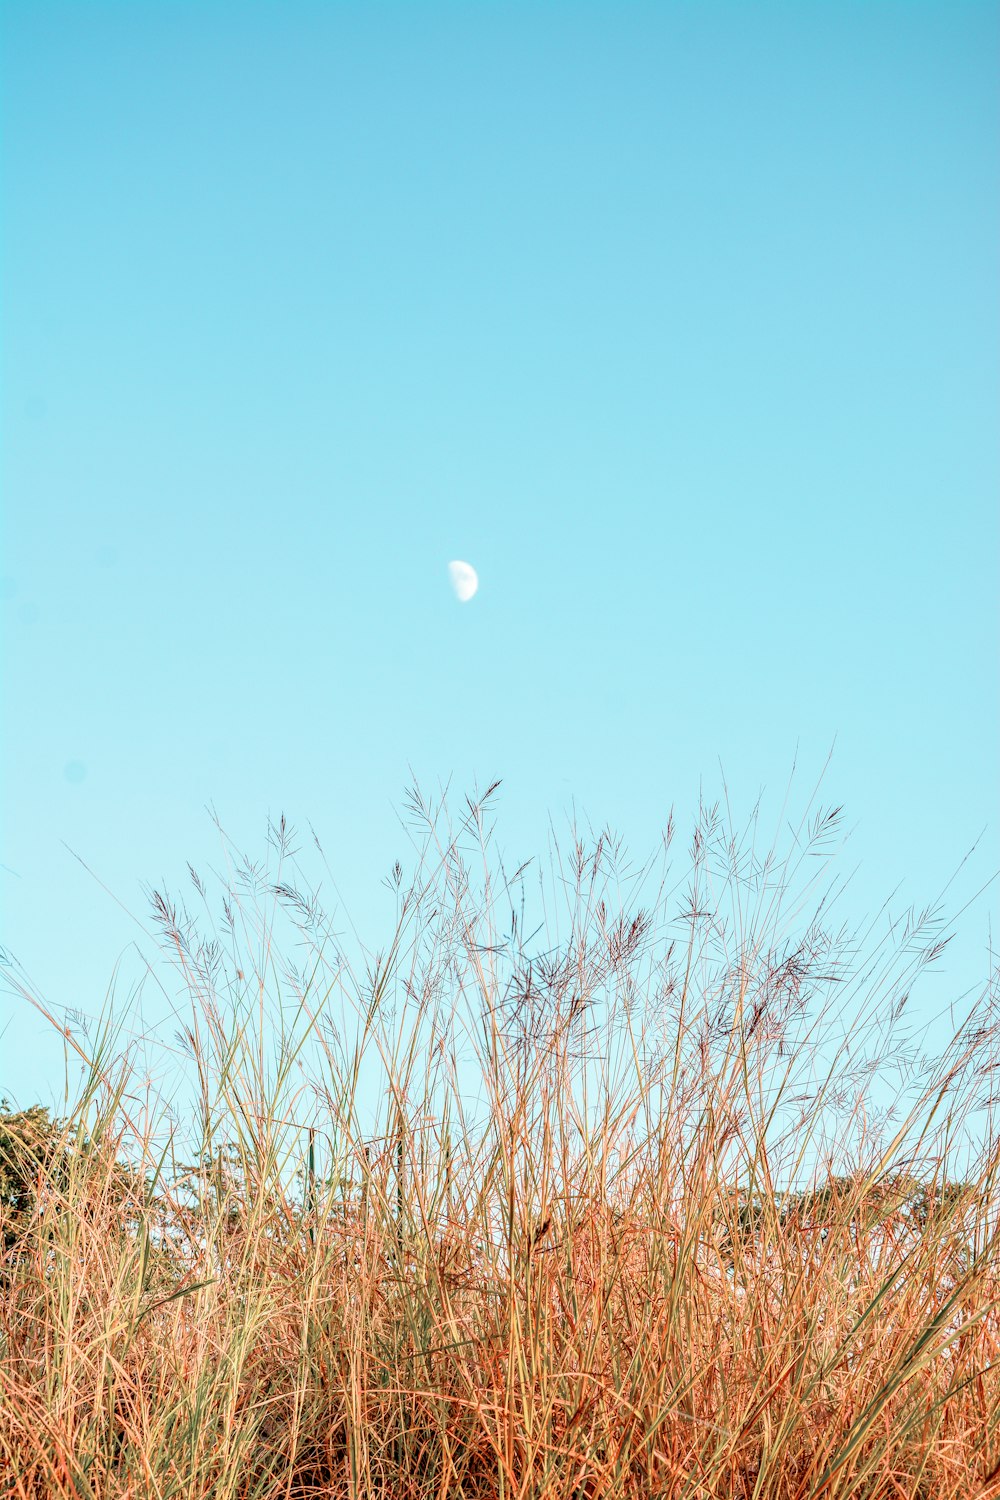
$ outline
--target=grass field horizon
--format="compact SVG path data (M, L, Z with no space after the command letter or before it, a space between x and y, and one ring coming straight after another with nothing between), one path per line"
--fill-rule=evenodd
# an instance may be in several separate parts
M192 868L186 896L149 891L176 1016L172 1034L138 1035L126 1007L92 1027L45 1012L84 1077L63 1118L8 1105L0 1116L0 1199L3 1227L0 1458L18 1500L101 1500L128 1496L331 1497L805 1497L961 1499L1000 1494L1000 1152L994 1082L1000 1058L995 971L955 1012L951 1042L929 1052L919 984L947 950L947 912L935 908L846 928L839 914L842 811L813 805L766 839L755 808L739 826L726 806L704 806L685 840L668 824L654 859L638 865L609 833L574 835L540 861L505 870L495 839L492 787L456 814L412 791L405 807L414 861L389 873L398 916L380 952L363 948L306 879L309 853L333 880L318 842L277 820L259 857L246 857L220 833L223 872L207 881Z

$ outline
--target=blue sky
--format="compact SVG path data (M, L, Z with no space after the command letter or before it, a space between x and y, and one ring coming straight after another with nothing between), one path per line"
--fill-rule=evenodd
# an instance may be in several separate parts
M226 4L55 5L35 0L4 7L2 79L3 909L1 937L52 1004L95 1011L132 929L123 911L66 849L75 851L123 905L143 916L142 883L177 886L217 849L206 803L248 849L262 848L267 813L314 821L359 919L374 932L391 916L378 880L405 847L395 816L411 769L424 783L504 780L501 825L507 846L531 854L574 807L650 849L672 804L682 823L724 770L740 810L765 786L781 795L797 749L804 798L836 739L825 796L848 805L859 904L931 900L985 828L955 893L963 900L1000 865L997 659L999 315L997 8L990 4ZM26 1102L54 1078L52 1041L15 998L4 997L1 1089ZM957 991L985 977L989 895L969 915L945 981ZM480 593L464 607L449 592L445 565L458 556L480 570Z

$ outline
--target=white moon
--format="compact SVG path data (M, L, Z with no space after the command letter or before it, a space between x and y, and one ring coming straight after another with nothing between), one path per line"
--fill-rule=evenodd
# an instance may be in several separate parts
M479 583L477 572L469 563L458 560L448 563L448 569L451 583L457 598L461 602L468 602L476 593Z

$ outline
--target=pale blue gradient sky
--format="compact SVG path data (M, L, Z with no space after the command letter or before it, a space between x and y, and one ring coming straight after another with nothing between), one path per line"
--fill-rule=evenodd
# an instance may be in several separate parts
M798 743L803 797L837 738L825 795L848 806L862 907L904 882L900 902L932 899L985 826L988 832L963 877L969 892L999 864L997 644L1000 322L997 7L984 3L408 5L12 3L3 9L2 192L4 795L1 937L54 1005L95 1010L130 931L126 917L64 849L66 842L140 915L142 881L176 886L216 849L206 802L248 848L262 847L267 812L314 820L363 926L391 912L378 878L405 849L392 812L407 779L504 780L504 841L528 855L574 804L650 848L673 802L682 823L723 762L739 810L765 785L781 794ZM26 1102L54 1076L39 1023L5 996L0 1089ZM944 982L957 991L984 976L989 896L976 906ZM445 565L453 556L476 564L482 589L465 608L449 594Z

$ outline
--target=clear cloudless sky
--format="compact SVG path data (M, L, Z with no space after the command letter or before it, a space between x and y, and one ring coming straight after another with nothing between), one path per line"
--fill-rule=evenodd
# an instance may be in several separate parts
M113 897L144 918L143 882L182 888L186 861L210 865L218 847L206 804L250 852L263 852L267 814L315 823L355 917L376 934L392 914L379 878L407 848L396 815L411 770L429 788L451 775L459 792L502 776L501 837L518 856L536 851L573 808L650 850L673 804L682 827L725 772L739 814L765 786L779 805L798 746L802 801L837 740L823 795L848 806L858 902L932 900L986 828L956 888L962 900L999 865L997 640L1000 351L998 9L993 3L838 3L258 4L9 0L2 23L3 906L0 939L52 1006L98 1010L118 956L138 932ZM58 1045L14 994L0 996L0 1089L23 1104L59 1093ZM968 914L945 980L957 992L986 977L990 892ZM447 586L453 557L479 569L480 593L462 606Z

